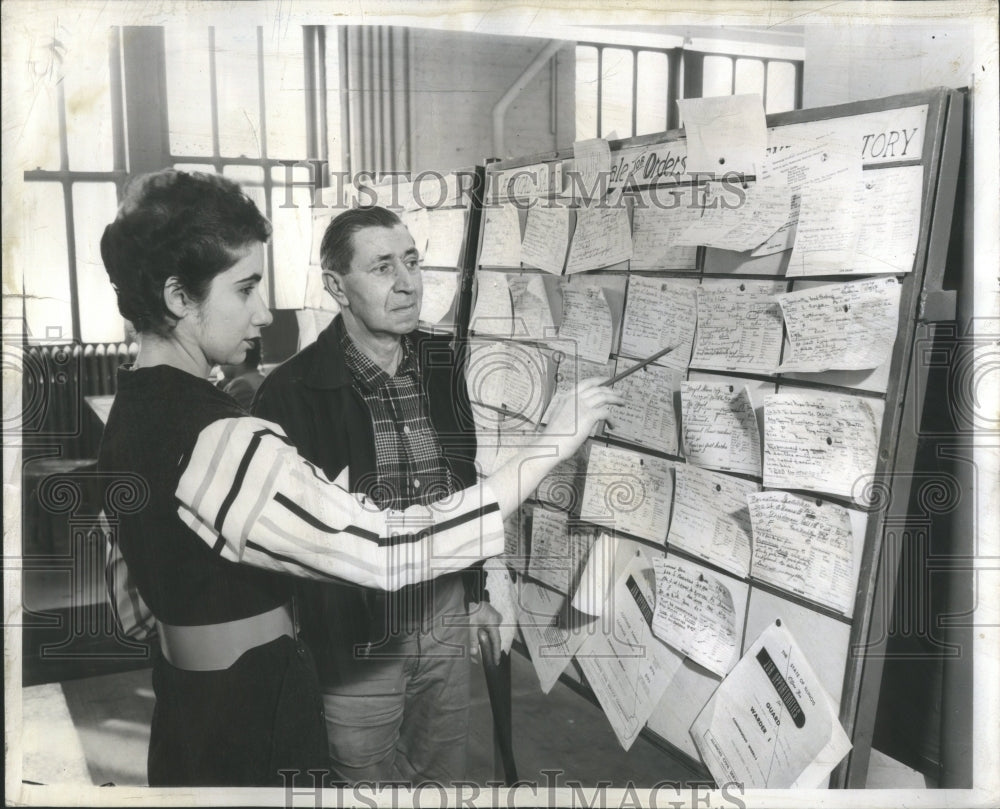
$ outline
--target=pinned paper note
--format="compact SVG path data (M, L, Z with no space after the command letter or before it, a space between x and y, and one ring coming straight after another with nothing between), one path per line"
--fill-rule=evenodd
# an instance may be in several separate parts
M613 326L611 313L603 288L596 285L568 284L563 286L563 315L558 334L560 343L571 343L575 348L575 355L585 360L596 363L606 363L611 352L613 337Z
M718 783L739 783L748 788L817 788L822 787L830 772L850 750L851 744L838 719L836 706L793 637L779 622L769 626L749 648L716 691L691 727L691 734L707 767Z
M470 400L476 403L489 405L535 423L539 420L548 402L548 361L538 348L530 345L491 341L474 341L471 345L468 359L467 380Z
M587 199L599 199L603 197L608 187L611 164L610 146L607 139L600 138L576 141L573 147L573 172L577 176L572 181L577 192Z
M536 506L532 509L531 552L528 573L534 578L568 595L580 576L584 565L589 556L590 548L595 541L594 532L569 523L569 516L565 511Z
M667 279L632 275L629 279L627 300L622 329L621 353L638 359L650 356L668 345L676 347L657 362L661 365L682 370L687 369L694 339L697 319L696 298L697 282L686 279Z
M459 283L459 273L452 271L423 270L422 275L422 301L419 319L422 323L433 325L439 323L453 308Z
M510 202L494 206L484 207L483 241L479 260L480 265L492 265L517 267L520 261L521 243L520 221L517 207Z
M897 333L901 288L894 277L868 279L844 284L832 284L809 288L776 296L783 314L789 341L788 355L781 363L778 371L813 372L832 370L857 370L877 368L889 361Z
M598 269L631 259L633 248L628 216L623 205L615 205L608 203L576 208L576 222L566 266L568 274Z
M694 219L675 236L678 245L702 245L735 251L748 251L765 242L789 220L792 204L792 192L786 187L743 182L733 184L724 182L706 184L699 217Z
M427 229L428 239L426 251L423 255L423 265L429 267L461 268L461 251L464 243L466 211L461 208L440 208L427 211Z
M678 425L676 415L675 400L679 403L680 385L686 375L682 371L652 364L614 383L614 388L624 396L624 404L614 409L613 418L605 428L606 434L673 455L678 455ZM635 362L619 358L615 372L620 373L634 366Z
M878 399L803 390L792 392L770 394L764 401L764 441L763 483L765 487L810 490L845 496L861 497L865 493L855 490L861 480L869 479L875 470L884 403Z
M526 229L521 244L520 261L526 265L538 268L557 275L562 275L569 241L569 210L564 207L547 207L540 205L535 205L528 210Z
M617 540L611 535L601 532L590 547L586 562L581 572L572 601L573 608L587 615L598 617L603 615L605 603L609 595L615 572L615 561L618 548Z
M566 666L589 635L593 620L573 621L580 613L572 614L565 596L528 581L523 581L520 587L518 623L543 693L549 693Z
M656 583L656 604L652 624L653 633L661 640L718 676L722 678L737 661L740 641L733 595L722 578L699 566L671 556L653 558Z
M755 175L763 165L767 138L766 119L760 94L739 95L677 100L687 141L686 172L722 174L732 172Z
M577 652L577 661L623 748L629 749L657 706L670 681L682 664L683 658L654 637L650 627L655 597L655 583L650 563L643 554L635 555L616 582L607 603L611 625L606 631L591 633Z
M610 527L655 542L665 542L673 488L672 473L673 462L658 457L609 446L592 446L590 453L581 512L581 519Z
M803 132L792 126L778 128L769 132L769 140L763 169L757 179L760 184L787 187L793 194L791 210L788 221L765 241L752 251L753 256L766 255L789 249L793 246L799 213L800 193L804 187L825 188L854 187L861 178L862 164L853 128L850 132L835 130L819 131L813 128Z
M858 566L855 554L855 537L849 510L835 504L809 499L778 491L751 494L747 499L753 530L753 576L788 591L820 603L846 614L851 611L855 595Z
M475 307L470 322L470 330L477 335L511 337L513 330L513 304L506 274L497 272L479 272L476 277L477 282Z
M692 245L679 245L679 236L701 216L701 200L696 197L697 188L689 186L681 186L676 188L667 189L655 187L643 191L635 196L632 230L633 250L630 266L633 270L657 269L694 271L696 267L697 248Z
M545 284L541 275L535 274L507 275L507 280L513 307L513 320L512 337L542 341L552 337L556 332Z
M688 551L740 576L749 576L751 557L751 524L746 495L759 491L759 486L751 481L705 470L690 464L678 464L675 470L676 482L668 545Z
M681 387L682 417L682 434L685 453L689 462L705 468L759 475L761 462L759 430L749 390L734 380L734 384L719 382L682 382Z
M706 284L698 288L697 329L691 359L691 366L705 369L747 372L773 373L780 355L782 336L781 311L770 290L777 285L773 282L733 281L727 279L717 284Z

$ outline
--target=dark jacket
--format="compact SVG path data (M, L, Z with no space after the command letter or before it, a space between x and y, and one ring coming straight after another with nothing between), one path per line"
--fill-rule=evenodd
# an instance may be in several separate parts
M326 328L313 343L269 373L254 399L253 414L280 424L302 455L322 469L330 479L335 479L349 466L349 490L363 491L358 481L371 481L377 464L371 415L362 397L354 390L336 331L337 319ZM379 643L385 634L391 600L376 591L350 584L327 584L303 581L297 585L302 637L312 646L323 682L331 686L361 676L351 664L359 648ZM449 336L438 336L416 331L410 335L419 362L432 425L437 432L445 458L459 487L475 483L476 436L464 375L456 360ZM481 593L481 570L438 578L436 586L465 585L467 600L478 600Z

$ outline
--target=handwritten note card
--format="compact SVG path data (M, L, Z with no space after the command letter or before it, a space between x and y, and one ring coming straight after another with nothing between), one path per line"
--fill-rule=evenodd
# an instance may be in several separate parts
M682 370L688 367L697 319L696 282L683 279L665 279L633 275L629 277L628 293L622 330L621 353L639 359L645 358L668 346L674 349L657 362L662 365Z
M689 224L687 228L676 236L679 245L702 245L735 251L748 251L763 243L787 222L791 212L792 194L787 187L749 183L710 183L704 187L705 193L700 217Z
M817 788L822 786L830 772L850 750L851 744L838 720L835 705L792 635L778 621L769 626L749 648L716 691L691 727L691 734L706 765L718 783L739 783L751 788Z
M616 583L609 603L613 605L613 624L609 631L592 633L577 652L577 659L586 678L624 749L629 749L659 702L670 680L682 664L683 658L670 650L653 636L650 626L655 595L655 583L650 562L637 555Z
M615 362L611 360L603 363L596 363L581 358L575 354L576 345L571 343L568 350L560 348L553 353L556 363L554 392L542 421L547 423L551 415L551 411L557 403L557 397L571 394L578 382L584 379L599 377L607 379L614 375Z
M749 575L751 559L751 525L746 496L760 490L756 483L719 473L711 472L689 464L678 464L675 470L675 487L672 518L668 538L668 546L681 548L741 576Z
M563 271L569 239L569 209L564 207L547 207L535 204L528 212L526 228L521 245L520 262L560 276Z
M912 271L920 227L920 218L923 184L923 166L916 165L865 172L859 217L858 240L855 249L855 259L852 269L856 274L881 273L907 273Z
M507 282L510 290L513 309L513 337L530 339L542 341L553 336L556 331L543 278L536 274L507 275Z
M669 189L655 188L645 190L636 195L633 210L633 251L630 268L634 270L659 269L684 270L694 271L696 267L697 248L692 245L679 245L679 236L702 215L700 201L695 197L696 189L688 186Z
M462 208L440 208L427 211L427 232L428 238L426 252L423 256L423 266L432 267L460 268L461 250L464 243L466 210Z
M549 693L564 669L588 636L587 624L575 626L570 624L570 613L566 597L531 582L524 581L520 588L518 622L543 693Z
M844 613L850 612L855 595L856 583L852 521L848 510L837 505L804 498L780 491L769 491L750 495L748 501L753 530L753 576L788 591L818 602Z
M489 341L476 341L471 344L467 373L467 383L471 401L492 406L517 415L536 424L548 402L548 360L535 346Z
M761 96L757 94L740 95L678 100L686 137L688 154L686 168L688 172L711 172L718 174L737 172L755 175L763 165L767 136L766 121Z
M864 480L875 471L879 436L884 406L882 400L802 390L768 395L764 400L765 440L763 482L765 487L812 490L845 496L861 497Z
M576 224L566 265L567 274L592 270L626 261L631 258L633 250L629 220L624 205L596 205L576 209Z
M722 678L738 660L740 640L733 595L723 578L701 567L675 557L658 557L653 559L656 582L656 603L652 626L654 636Z
M479 263L485 265L517 267L520 261L521 234L518 210L513 203L505 203L495 206L484 206L485 222L483 228L483 237Z
M861 222L860 215L863 185L860 180L839 179L822 186L806 186L799 193L799 212L796 227L795 241L786 271L786 276L808 276L852 273Z
M691 360L691 366L709 369L748 372L772 373L777 365L780 354L782 338L782 322L780 308L773 295L753 289L754 282L737 282L725 281L726 286L706 285L698 288L697 309L697 328Z
M423 292L419 319L422 323L434 325L440 322L452 309L454 305L460 276L458 272L450 271L423 270L422 275Z
M611 164L610 146L607 139L600 138L576 141L573 147L573 170L577 175L578 190L589 199L600 199L608 186Z
M901 287L893 276L810 288L776 296L782 310L790 344L789 355L777 370L813 372L831 370L856 370L877 368L889 360L897 333Z
M569 523L569 516L565 511L536 506L532 509L531 554L528 571L532 577L568 595L576 583L595 538L594 532Z
M470 327L474 334L506 337L510 337L513 329L513 304L506 274L498 272L481 272L476 275L477 286L475 307L470 322Z
M759 475L761 463L759 429L748 389L738 384L687 381L681 384L682 420L682 434L686 456L691 463L711 469Z
M580 518L656 542L663 542L666 538L672 494L672 463L667 460L618 448L595 445L591 448Z
M793 127L782 127L769 132L769 140L763 169L758 182L788 187L793 193L792 206L788 222L772 235L768 240L753 251L754 257L790 249L793 245L799 212L800 190L806 186L819 187L837 185L852 188L861 177L861 162L853 132L849 134L838 131L808 132L796 137Z
M625 398L625 404L614 409L613 419L606 424L605 433L614 437L652 448L673 455L678 455L678 435L675 405L675 399L679 402L680 385L685 376L683 371L662 367L653 364L617 382L614 386ZM619 358L615 373L620 373L637 364L629 360Z
M603 289L600 285L563 285L563 315L558 334L560 342L571 341L576 350L576 356L594 363L607 363L612 348L613 330L611 311Z

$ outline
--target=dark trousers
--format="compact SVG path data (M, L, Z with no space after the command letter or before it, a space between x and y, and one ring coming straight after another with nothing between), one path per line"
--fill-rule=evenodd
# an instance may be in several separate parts
M161 658L154 665L153 684L156 696L148 758L148 779L151 786L282 786L281 769L327 769L327 745L321 698L313 659L304 644L289 637L282 637L247 652L226 671L194 672L177 669Z

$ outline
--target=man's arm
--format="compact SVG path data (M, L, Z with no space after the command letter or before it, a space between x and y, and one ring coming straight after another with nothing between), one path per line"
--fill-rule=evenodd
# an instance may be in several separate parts
M402 511L379 511L364 496L349 494L297 454L279 426L254 417L218 420L203 430L185 463L176 493L181 519L223 558L308 578L341 579L388 591L466 568L477 561L503 552L503 520L497 500L488 483L477 484L431 506L414 506Z

